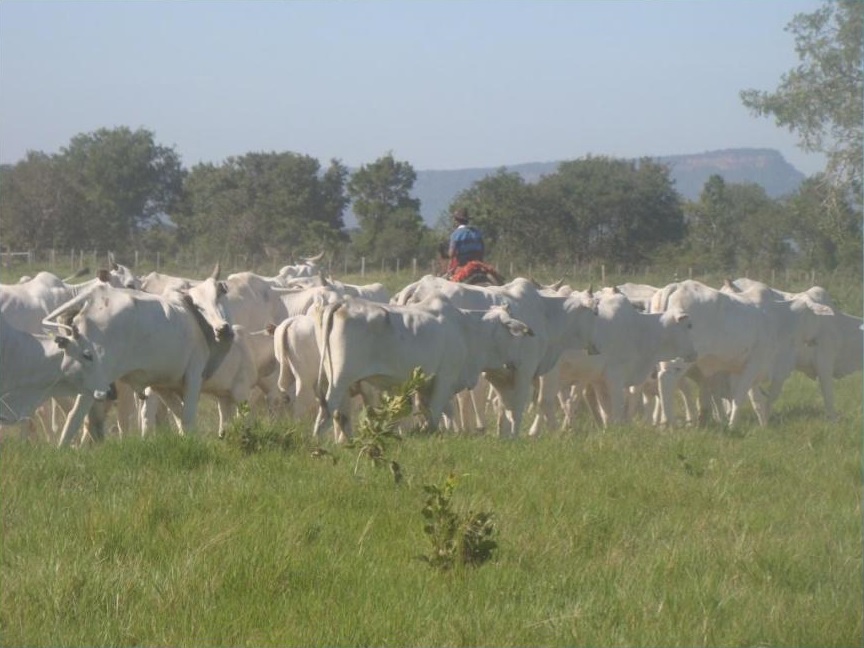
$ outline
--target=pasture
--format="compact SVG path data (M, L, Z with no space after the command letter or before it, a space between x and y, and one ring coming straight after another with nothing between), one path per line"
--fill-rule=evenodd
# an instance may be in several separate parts
M768 428L759 428L749 407L739 427L657 429L642 423L600 430L583 411L571 430L505 441L489 435L413 434L388 446L405 477L398 485L389 472L358 458L358 450L323 443L329 455L316 452L309 422L262 420L259 426L283 440L246 453L237 443L216 440L211 407L205 407L199 435L185 439L167 431L147 439L127 438L71 449L8 438L0 444L2 543L0 550L0 641L3 645L340 646L370 645L621 646L648 645L862 645L862 374L836 382L840 423L825 421L817 384L797 374L786 384ZM456 475L455 508L493 512L498 546L491 562L441 573L417 558L429 550L423 527L424 485L439 484L449 475ZM861 287L824 283L845 312L861 314Z

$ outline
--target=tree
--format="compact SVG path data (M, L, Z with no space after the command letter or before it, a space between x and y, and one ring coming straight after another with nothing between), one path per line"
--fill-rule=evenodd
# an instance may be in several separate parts
M420 201L409 196L417 176L413 168L408 162L398 162L389 153L370 164L364 165L351 176L347 186L348 194L353 202L352 208L357 217L360 229L353 240L359 254L369 257L374 261L403 256L415 256L422 241L426 229L419 211Z
M838 192L834 193L835 200L842 200L851 193L860 204L862 185L862 152L864 148L864 110L861 105L864 92L864 4L859 0L828 0L813 13L796 15L786 28L795 36L795 49L801 62L798 67L782 76L778 89L772 93L751 89L742 91L740 95L744 105L757 115L773 115L777 124L800 134L799 146L809 152L823 152L828 157L825 177Z
M101 129L92 133L76 135L61 152L60 159L66 175L82 195L88 210L85 226L89 245L104 250L126 249L133 246L139 232L164 215L170 216L180 201L184 174L179 157L173 149L156 144L153 133L144 129L132 131L125 126L113 129Z
M692 250L705 267L729 272L735 268L735 253L738 242L737 225L732 213L731 202L725 181L721 176L714 174L706 181L698 201L688 205L688 241Z
M284 259L297 255L309 255L324 249L332 249L344 241L342 213L347 203L343 185L348 171L335 159L322 175L319 163L312 157L289 152L279 153L250 153L240 157L230 157L222 165L200 164L192 169L185 186L188 197L184 210L177 217L181 240L187 244L194 242L200 249L227 258L234 254L250 256L274 256Z
M537 186L543 206L544 225L557 243L557 255L573 262L592 259L629 264L639 264L648 261L658 245L681 240L684 233L684 219L679 196L670 177L668 168L649 159L638 161L589 156L583 159L562 163L555 174L542 178Z
M736 183L727 185L726 190L731 216L738 242L735 248L735 265L740 272L749 269L779 269L787 266L792 256L790 242L792 238L787 212L781 203L770 198L763 187L754 183Z
M796 194L789 198L786 204L789 221L789 235L797 247L804 268L831 270L841 266L854 268L860 272L862 253L862 236L859 214L845 201L838 204L832 209L825 208L830 190L829 186L819 175L805 180Z
M30 151L24 159L13 166L5 165L0 170L0 205L2 205L4 246L15 249L80 247L88 239L84 216L87 212L83 198L69 177L59 156Z

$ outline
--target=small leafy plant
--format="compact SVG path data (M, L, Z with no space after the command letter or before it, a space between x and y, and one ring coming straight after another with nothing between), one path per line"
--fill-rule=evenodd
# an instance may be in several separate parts
M457 484L456 476L451 473L441 485L429 485L423 486L427 496L422 512L425 522L423 529L431 545L431 553L418 557L439 571L446 571L456 566L478 566L490 559L497 548L497 543L493 538L495 527L492 513L483 511L460 514L453 509L452 496Z
M285 429L284 425L278 425L275 421L252 415L248 404L244 403L238 407L238 415L230 422L225 431L223 437L229 445L237 446L244 454L250 455L270 450L292 451L295 444L294 429Z
M400 465L388 457L390 441L400 441L397 425L400 420L411 414L415 396L428 386L429 380L417 366L408 381L400 386L394 393L383 392L380 405L367 408L358 428L357 436L346 446L359 450L355 464L355 475L359 466L360 459L365 456L377 467L388 466L397 485L403 479Z

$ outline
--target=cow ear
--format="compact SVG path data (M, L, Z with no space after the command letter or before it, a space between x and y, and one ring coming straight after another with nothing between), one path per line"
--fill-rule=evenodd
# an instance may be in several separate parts
M103 283L108 283L110 279L110 272L106 269L103 268L98 270L97 275L98 280Z
M622 294L618 286L613 286L612 289L612 293L618 295Z
M274 335L276 327L273 323L268 323L265 328L267 335L272 336Z
M58 347L62 349L66 349L71 341L69 338L62 336L54 336L54 340Z
M227 294L228 290L227 282L223 281L219 281L217 284L217 292L219 295L223 295Z

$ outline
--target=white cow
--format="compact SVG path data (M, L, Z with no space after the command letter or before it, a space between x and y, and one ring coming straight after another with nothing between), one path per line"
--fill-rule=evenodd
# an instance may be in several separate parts
M348 284L319 275L308 277L301 277L289 279L283 282L285 288L302 290L310 288L323 287L331 288L338 293L346 296L357 297L375 302L388 303L390 296L385 286L380 283L375 283L363 285Z
M292 410L295 417L310 417L317 412L317 403L315 391L320 363L320 353L317 343L315 318L308 314L300 314L285 319L277 326L273 328L273 338L274 352L280 366L278 384L279 390L290 396Z
M293 278L300 277L310 277L321 273L321 269L318 263L324 256L324 251L313 257L308 257L298 264L283 266L278 272L277 277L283 281Z
M407 380L418 366L432 382L421 398L428 426L436 427L451 398L460 391L473 387L482 371L507 365L513 361L521 339L532 334L525 324L512 318L504 307L478 312L464 311L455 307L445 298L434 296L428 300L406 306L385 305L354 299L313 309L318 322L317 333L322 356L319 375L327 375L327 394L322 398L314 432L317 437L332 416L335 420L334 432L338 441L351 436L350 416L347 412L348 389L362 379L380 388L388 388Z
M194 429L199 394L203 380L212 375L230 347L233 332L220 303L225 288L218 280L218 267L212 276L184 293L176 292L163 296L117 289L103 284L61 306L45 318L44 323L71 332L71 337L58 338L67 354L90 354L94 361L84 368L85 391L78 398L61 434L60 445L70 444L93 400L103 400L111 383L121 378L138 392L151 385L173 387L182 383L184 392L183 403L182 432Z
M301 314L287 318L276 327L268 327L268 331L273 337L274 351L280 366L278 385L280 391L290 398L292 415L298 418L310 418L316 416L318 409L318 402L316 390L321 391L325 388L319 384L319 374L321 355L318 346L315 317L309 314ZM365 382L351 387L350 394L362 397L363 404L369 405L375 402L376 390Z
M227 422L237 413L239 403L248 402L252 390L258 380L258 373L250 350L248 334L240 327L234 327L234 337L224 357L212 373L204 379L201 388L201 394L206 394L216 398L219 418L218 437L223 438ZM141 411L141 423L142 436L146 436L154 429L160 402L164 402L174 416L177 426L181 429L183 401L185 385L178 383L173 385L163 384L145 389L145 398Z
M723 289L745 295L751 290L767 291L791 303L798 303L803 307L818 310L813 303L832 307L833 313L822 312L823 316L816 319L818 327L803 344L798 344L795 350L794 367L810 378L819 382L827 417L834 421L838 417L835 407L833 380L861 371L864 364L863 339L861 329L862 319L834 309L834 303L827 291L819 286L812 287L806 291L798 293L783 292L756 281L737 279L733 282L727 282ZM770 403L779 396L783 381L777 380L771 387L768 397Z
M17 423L31 417L42 402L52 397L75 397L85 389L82 365L93 361L93 356L88 353L76 354L76 348L70 348L66 353L52 336L36 335L12 327L0 313L0 423L7 425Z
M763 382L782 383L793 365L797 348L811 341L818 326L818 318L831 311L825 307L808 301L794 302L776 300L770 292L760 289L747 294L728 294L690 280L662 288L651 303L654 310L679 310L689 315L693 325L693 341L698 357L690 372L700 384L701 417L711 409L712 390L719 388L727 395L730 403L727 422L730 426L736 424L741 405L748 394L761 426L767 424L771 404L766 393L758 385ZM658 377L665 421L674 423L675 418L671 391L681 373L679 366L672 375L663 366Z
M653 286L645 284L623 283L616 287L617 291L624 295L633 306L639 311L646 312L650 312L650 304L653 297L659 289Z
M670 311L658 314L641 313L626 296L613 290L608 292L604 291L599 298L595 340L599 353L591 356L583 350L567 350L563 352L556 369L541 377L538 404L538 412L530 434L536 434L541 417L546 417L550 424L561 388L568 391L571 385L591 386L598 399L603 424L622 423L626 420L626 404L628 388L640 386L649 379L660 361L682 358L692 363L696 358L691 335L691 321L685 313Z
M456 283L429 275L403 289L394 298L395 303L412 303L432 296L444 295L458 308L485 310L495 305L508 305L513 316L528 325L535 335L520 342L519 353L508 366L486 371L485 375L500 397L501 405L498 415L498 432L501 437L518 435L523 413L532 396L534 380L551 370L564 350L569 348L594 350L593 337L596 318L596 302L590 291L574 292L565 297L538 290L530 280L519 278L503 286L479 287Z
M80 270L64 280L49 272L41 272L26 281L11 285L0 285L0 313L5 317L8 324L20 330L39 335L43 332L42 319L60 305L100 283L106 281L117 287L134 288L138 286L137 279L130 269L114 262L113 255L109 255L110 270L100 270L97 277L79 284L71 284L67 281L88 273L90 270ZM56 433L59 429L59 423L56 419L56 413L62 409L58 403L56 397L52 397L50 406L51 426Z
M119 288L136 287L136 280L127 267L117 265L118 270L100 271L97 277L79 284L69 284L49 272L40 272L28 281L16 284L0 285L0 312L11 326L38 335L42 330L42 319L62 304L87 291L95 285L106 282Z

